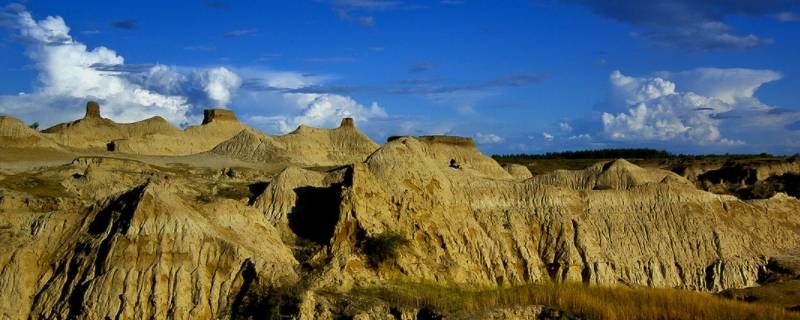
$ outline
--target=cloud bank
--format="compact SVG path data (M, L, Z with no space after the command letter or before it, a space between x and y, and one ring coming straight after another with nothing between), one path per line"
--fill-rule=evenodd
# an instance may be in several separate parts
M650 76L636 77L625 75L615 70L609 77L612 90L611 106L618 110L603 112L601 117L603 134L612 141L639 142L643 141L702 146L743 146L749 143L758 143L757 137L766 134L779 138L789 138L797 134L782 129L799 117L800 113L769 106L758 100L754 95L763 84L780 79L782 74L771 70L701 68L680 72L659 72Z
M386 118L386 113L375 101L367 107L346 96L330 93L294 93L289 90L321 84L328 79L323 76L310 76L297 72L280 72L249 68L168 66L159 64L151 65L127 65L124 58L114 50L101 46L91 49L71 36L69 27L61 17L51 15L38 21L21 5L12 5L5 8L2 24L11 28L25 48L25 54L31 60L38 75L32 92L0 96L0 113L7 113L28 121L39 121L45 126L74 119L82 114L82 106L87 99L98 100L102 105L103 116L122 122L132 122L155 116L160 116L177 125L199 122L200 109L212 107L224 108L230 105L248 104L249 119L277 132L289 132L301 123L314 126L335 126L342 117L352 117L361 122L374 118ZM274 101L278 106L264 105ZM267 87L280 90L263 90Z

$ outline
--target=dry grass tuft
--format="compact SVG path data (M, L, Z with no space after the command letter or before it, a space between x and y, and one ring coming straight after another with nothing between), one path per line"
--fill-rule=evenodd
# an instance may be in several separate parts
M722 299L709 294L673 289L662 289L588 286L576 284L558 285L552 284L530 285L505 288L480 290L456 288L430 284L410 283L401 283L374 287L354 289L352 293L357 296L375 298L393 305L418 308L427 307L457 318L469 317L497 308L530 305L542 305L567 311L582 318L595 319L800 319L800 314L791 312L775 307Z

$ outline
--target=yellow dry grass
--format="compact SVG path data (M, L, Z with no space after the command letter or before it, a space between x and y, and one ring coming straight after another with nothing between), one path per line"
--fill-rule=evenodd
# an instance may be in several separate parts
M367 297L381 300L392 305L420 308L427 307L455 318L469 318L491 309L529 305L542 305L566 311L582 318L595 319L800 319L800 314L791 312L772 306L752 304L719 298L709 294L675 289L664 289L586 286L577 284L561 285L551 284L531 285L492 289L478 290L417 283L398 283L380 286L354 289L352 294L363 298Z

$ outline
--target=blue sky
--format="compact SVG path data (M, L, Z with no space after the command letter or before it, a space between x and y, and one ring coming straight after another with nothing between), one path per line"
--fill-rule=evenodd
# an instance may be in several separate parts
M3 34L0 51L0 112L48 125L78 117L87 98L101 101L104 116L120 121L134 121L159 114L177 125L197 124L204 107L225 107L235 110L242 120L269 134L285 133L301 123L334 128L342 116L355 116L358 126L378 142L397 134L450 134L474 137L482 150L492 153L535 153L558 150L621 147L655 147L677 152L750 152L799 153L800 147L800 1L656 1L643 5L638 1L412 1L390 0L218 1L33 1L5 4L0 18Z

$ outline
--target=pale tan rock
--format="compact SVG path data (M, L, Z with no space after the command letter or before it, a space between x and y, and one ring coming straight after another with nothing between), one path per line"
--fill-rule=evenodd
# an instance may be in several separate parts
M174 195L175 186L147 183L101 203L85 212L55 212L38 215L26 212L3 212L3 224L14 223L16 227L2 235L4 245L17 244L0 253L0 263L3 267L0 276L0 288L7 289L0 304L0 313L11 318L115 318L175 318L184 319L213 318L228 315L233 301L247 279L247 270L268 282L297 281L292 266L296 263L290 251L282 244L275 231L260 214L239 202L228 200L201 207L192 206Z
M71 162L19 172L0 172L0 318L228 318L250 286L303 285L298 316L303 319L334 319L346 312L358 318L391 317L389 304L375 303L358 310L347 304L346 295L352 287L405 281L493 288L499 286L548 282L582 282L590 284L647 286L713 291L757 285L758 275L770 260L790 261L800 243L800 200L781 194L765 200L744 201L699 190L687 179L665 170L640 168L624 160L602 162L584 170L556 172L530 177L513 168L504 168L478 150L470 139L455 137L397 137L378 147L346 120L339 129L298 128L294 133L273 138L246 127L231 134L235 116L215 110L206 124L158 139L158 125L141 124L147 134L123 136L132 153L108 158L89 151ZM193 147L161 148L172 153L206 145L205 135L221 133L234 137L195 157L148 157L135 155L144 140L186 142ZM371 267L362 249L366 238L387 232L398 233L410 241L398 250L398 260ZM51 134L67 140L95 132L97 141L112 141L101 135L130 130L99 117L92 106L88 116ZM235 163L244 167L205 167L196 160L220 154L250 161ZM536 306L492 310L491 317L533 317L540 311ZM6 136L36 136L8 119L0 130ZM305 240L315 251L303 258L295 252ZM250 186L267 183L256 193ZM239 187L238 192L222 192L228 187ZM402 319L414 314L402 309ZM80 142L91 147L95 140ZM449 166L452 158L460 168Z
M280 136L269 136L253 130L242 131L231 139L216 146L211 152L217 154L253 162L287 161L297 165L310 166L333 166L361 162L379 147L379 146L358 130L353 123L352 119L346 118L340 127L333 129L321 129L301 125L294 131L288 134Z
M87 111L84 118L71 122L59 124L43 130L44 135L58 143L72 148L97 151L110 151L148 155L188 155L208 151L218 144L232 137L239 132L249 127L239 122L233 113L227 110L217 109L206 110L202 125L189 127L185 130L181 130L172 126L169 122L158 116L132 123L117 123L101 116L100 107L96 102L90 100L87 104Z
M503 167L515 180L525 180L533 177L533 176L529 169L525 166L516 164L504 164Z
M40 148L58 150L62 150L62 148L52 141L45 137L37 131L28 127L21 120L8 116L0 116L0 146L7 148Z
M350 248L357 245L356 235L359 228L369 236L390 230L411 239L411 245L402 252L394 269L379 269L378 276L385 279L397 278L439 282L487 285L528 283L542 281L574 281L607 285L624 284L712 291L755 285L759 268L766 263L766 257L782 253L798 245L799 201L785 198L746 202L697 190L683 178L665 171L639 168L621 160L602 164L577 172L562 172L544 179L532 179L520 182L469 175L441 166L426 153L427 148L413 139L398 139L387 144L373 154L364 165L356 165L353 171L353 186L345 188L343 200L353 202L343 208L337 232L331 242L335 252L359 255ZM356 278L342 283L370 282L369 278L356 271L366 264L341 259L340 274L349 273Z

